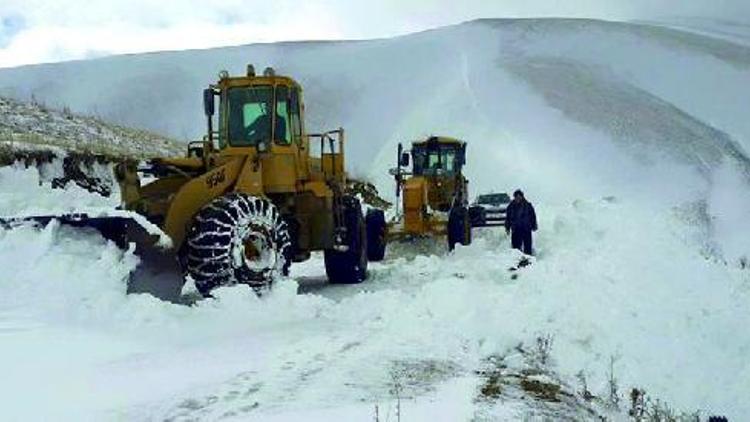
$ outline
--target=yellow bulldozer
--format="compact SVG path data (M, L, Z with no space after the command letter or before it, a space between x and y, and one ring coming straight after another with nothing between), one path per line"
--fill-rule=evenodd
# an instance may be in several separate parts
M269 286L275 277L288 272L290 263L308 259L313 251L323 251L327 277L333 283L357 283L366 279L368 262L365 220L359 200L347 190L344 129L338 129L320 133L308 133L305 126L302 87L293 78L277 75L271 67L258 76L250 64L245 75L233 76L222 70L218 81L203 91L203 100L207 124L207 134L202 141L189 144L187 157L152 159L144 165L133 162L120 163L115 168L115 176L120 186L123 212L100 216L82 214L1 219L5 226L31 221L44 224L53 219L67 225L96 228L106 237L125 247L133 243L151 275L136 283L165 284L168 273L177 273L181 289L183 276L189 276L204 296L221 285L246 284L260 292ZM165 234L170 242L157 242ZM160 289L146 286L147 291Z
M386 224L383 211L375 209L368 211L366 218L369 260L374 261L383 259L387 241L421 237L445 237L450 251L458 244L467 245L471 243L472 235L472 227L468 210L468 181L462 171L466 158L466 143L454 138L438 136L432 136L424 140L412 143L410 152L405 150L402 144L398 144L397 165L390 172L394 177L396 184L396 197L402 198L400 211L393 220Z

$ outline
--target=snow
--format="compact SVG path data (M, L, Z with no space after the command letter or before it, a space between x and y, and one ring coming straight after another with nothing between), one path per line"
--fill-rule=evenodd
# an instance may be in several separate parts
M30 216L46 216L79 215L83 217L116 217L132 220L142 227L147 233L158 237L156 245L161 248L170 248L173 242L159 227L149 221L143 216L134 212L114 209L120 205L119 190L113 185L114 190L108 198L95 195L73 183L69 183L66 189L49 189L49 183L53 178L62 174L61 160L55 160L50 163L41 164L38 168L31 169L19 164L0 168L0 184L6 185L0 192L0 217L7 218ZM101 165L93 171L105 180L113 178L111 166Z
M577 374L583 374L592 393L606 398L611 363L623 399L634 386L680 410L723 414L738 420L750 412L745 396L749 390L750 271L741 265L750 253L747 233L750 124L746 118L750 86L750 51L744 46L654 26L575 20L504 20L477 22L389 40L357 42L262 45L213 50L131 56L0 71L0 85L22 96L32 92L82 111L95 106L123 123L198 135L200 128L199 91L219 67L242 69L250 56L259 68L268 63L302 79L312 130L342 124L347 130L349 167L367 175L388 195L394 190L387 171L395 159L396 144L437 133L468 140L470 190L475 193L523 187L539 213L538 259L514 279L507 269L519 260L502 232L481 229L472 245L447 254L440 244L393 245L385 262L370 265L370 280L355 286L327 286L320 256L292 267L291 278L280 280L271 293L259 299L242 287L219 289L216 298L187 305L164 302L148 295L125 295L125 277L138 260L95 234L52 225L0 232L0 343L1 396L8 398L3 414L10 419L120 419L353 420L374 418L375 407L394 420L395 388L401 389L404 420L521 419L532 416L591 418L584 405L565 408L508 393L490 403L477 398L484 379L478 373L492 356L501 356L511 372L535 365L517 347L532 348L538 337L553 338L547 376L578 392ZM116 204L72 186L60 191L41 186L38 172L17 166L0 168L0 215L111 208ZM92 90L73 89L51 77L53 71L73 72L92 83ZM129 104L131 92L152 106L148 114ZM598 415L610 411L591 403ZM624 411L611 411L614 418L625 418Z
M656 21L647 21L643 23L651 25L664 26L684 31L693 32L699 34L732 42L746 45L750 44L750 25L739 21L700 18L694 17L689 18L687 17L678 18L675 17L667 19L663 19Z
M64 214L78 212L82 209L95 209L110 212L119 204L119 195L116 191L109 199L94 195L73 183L64 190L58 189L50 189L49 184L52 179L62 174L62 162L59 160L43 165L38 168L26 168L20 164L0 168L0 217L31 215Z
M52 225L42 229L26 227L0 233L0 264L8 275L0 305L5 340L1 368L8 375L1 391L9 399L4 414L19 418L45 415L34 403L47 403L51 416L67 419L124 417L131 419L249 417L261 420L292 420L301 413L315 418L372 416L376 403L383 409L396 404L390 392L395 364L419 368L425 361L434 364L436 374L416 372L427 380L407 386L402 411L420 421L437 412L450 412L460 420L487 410L473 402L479 381L472 373L488 355L503 354L542 335L554 336L554 365L567 380L583 370L593 391L604 392L610 357L615 357L615 372L621 386L641 386L672 404L742 415L750 374L744 358L750 339L738 335L749 323L747 272L701 255L689 227L677 216L657 215L625 201L583 201L550 213L556 217L542 220L539 259L514 281L507 269L519 259L496 231L481 231L475 243L450 255L433 254L391 259L371 267L371 279L359 286L319 286L305 295L297 295L297 283L324 276L320 257L294 268L293 278L280 281L269 296L259 299L242 286L220 290L216 298L189 307L160 301L148 295L125 295L125 277L137 259L95 235ZM514 401L489 411L496 414L528 415L536 410L533 405ZM651 233L648 246L637 239L641 232ZM15 175L33 172L16 168Z
M750 249L747 237L743 230L738 230L739 228L746 227L748 223L747 219L750 214L750 192L747 188L747 181L733 164L725 163L713 174L713 187L709 199L709 213L712 217L712 224L716 238L724 258L734 263L743 262L746 266L750 265Z

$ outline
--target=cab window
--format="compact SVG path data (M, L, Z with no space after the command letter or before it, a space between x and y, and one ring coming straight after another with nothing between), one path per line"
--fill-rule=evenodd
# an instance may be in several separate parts
M451 150L445 149L441 151L442 169L447 173L453 173L455 169L456 158L456 154L454 150L450 149Z
M413 149L412 154L414 162L414 174L419 175L446 175L456 173L458 164L457 161L457 151L451 147L447 147L429 148L421 147Z
M273 102L273 90L271 86L255 86L253 87L235 87L229 89L226 98L226 104L222 109L225 114L220 121L227 127L227 136L229 145L236 147L254 146L271 138L271 117L270 112Z
M293 135L295 138L300 139L302 135L301 114L300 109L299 90L294 87L291 91L290 102L291 124Z
M276 121L274 137L276 142L283 145L290 145L292 140L292 135L291 124L292 126L291 109L290 92L287 86L278 86L276 89Z

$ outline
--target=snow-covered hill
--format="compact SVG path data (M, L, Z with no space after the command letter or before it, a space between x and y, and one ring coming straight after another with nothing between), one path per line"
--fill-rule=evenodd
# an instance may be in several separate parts
M305 87L309 128L347 127L350 171L371 177L385 193L393 190L386 171L395 158L395 144L430 134L447 134L468 140L470 191L525 189L539 212L538 261L516 280L505 270L516 257L501 233L486 231L475 244L451 254L392 259L372 268L372 280L360 286L323 286L319 258L295 269L291 281L259 301L238 289L227 289L219 299L188 308L143 296L125 296L121 278L133 264L131 256L117 251L90 233L80 234L56 227L0 233L1 260L10 275L1 282L0 321L12 346L2 351L12 383L0 384L21 416L41 400L51 400L69 415L127 417L139 419L245 417L372 418L375 403L394 404L394 388L405 385L415 419L428 419L430 411L456 411L449 419L515 419L549 410L550 402L523 402L504 394L485 402L486 365L496 357L509 369L502 381L534 364L516 346L534 349L537 339L553 338L548 365L568 391L586 388L599 397L607 397L612 372L624 403L630 387L639 387L681 409L742 416L750 413L744 396L750 389L750 368L745 358L750 350L750 271L743 267L750 253L746 234L750 228L750 48L742 44L659 26L583 20L483 20L394 39L351 42L266 44L207 50L127 56L0 70L0 94L29 97L183 138L197 139L203 131L199 91L223 68L240 73L249 62L296 76ZM22 188L34 184L34 177L20 170L4 169L0 176L0 192L10 204L54 194ZM75 373L79 383L57 396ZM36 376L46 376L46 388L38 391ZM295 295L295 282L303 284L304 295ZM556 413L582 419L586 414ZM511 396L515 387L502 384Z
M392 191L386 172L393 159L396 144L435 132L455 135L470 140L470 173L475 191L497 189L496 180L527 187L545 202L565 203L579 195L617 195L649 200L651 191L671 196L664 201L670 206L689 198L701 199L711 188L712 172L725 161L747 175L750 123L746 116L750 95L750 47L664 27L588 20L534 19L526 20L485 20L389 40L346 42L264 44L218 49L122 56L93 60L0 70L0 93L67 106L76 111L93 112L120 123L151 129L185 139L198 139L204 131L199 90L214 79L220 68L242 73L248 61L260 68L269 64L300 79L305 87L310 130L342 126L348 129L350 169L359 174L370 174L386 191Z
M684 17L680 18L673 18L650 22L646 20L644 23L650 25L666 26L680 30L699 34L711 37L725 40L739 44L750 45L750 24L739 21L716 19L711 19L692 17Z
M61 111L50 109L37 103L24 103L0 97L0 148L11 151L46 150L99 154L116 157L120 156L136 158L182 154L185 147L171 139L142 130L138 130L112 124L95 118L74 114L65 108Z

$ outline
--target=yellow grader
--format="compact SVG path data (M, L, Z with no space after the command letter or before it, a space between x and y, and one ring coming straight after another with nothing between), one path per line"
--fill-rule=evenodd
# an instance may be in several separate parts
M368 255L371 262L383 259L387 241L421 237L446 237L449 249L453 250L456 244L467 245L471 243L472 228L468 210L468 181L462 172L466 155L466 143L453 138L433 136L425 140L412 143L410 151L405 151L402 144L398 144L397 166L390 170L396 181L396 198L403 196L400 213L390 222L386 224L384 213L380 210L369 210L366 217L367 224ZM409 172L410 160L412 168Z
M186 158L155 158L143 166L133 162L117 164L115 171L122 198L122 213L114 215L97 216L83 214L56 216L42 216L0 220L5 226L32 220L44 224L52 220L78 227L92 227L123 247L135 242L135 253L152 268L149 282L165 283L167 272L178 273L181 289L183 276L189 276L204 296L221 285L246 284L259 291L268 287L276 276L287 273L291 262L307 260L312 251L323 251L327 277L333 283L358 283L366 279L368 259L365 221L359 200L347 190L344 129L308 134L304 122L305 111L301 86L289 77L276 75L270 67L260 76L250 64L245 75L231 77L223 70L217 82L204 90L203 99L208 133L201 142L190 143ZM171 240L167 247L158 248L154 226Z

